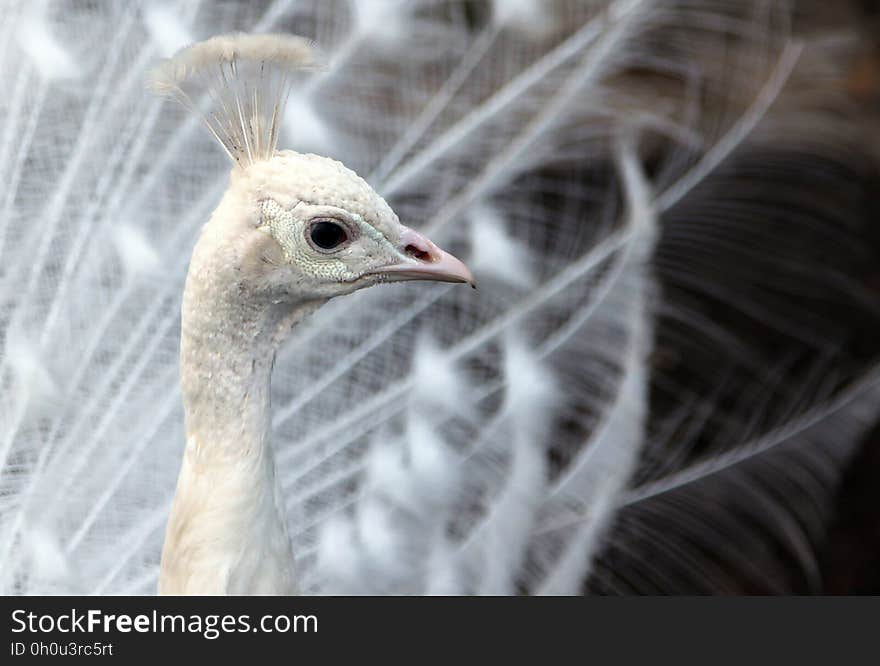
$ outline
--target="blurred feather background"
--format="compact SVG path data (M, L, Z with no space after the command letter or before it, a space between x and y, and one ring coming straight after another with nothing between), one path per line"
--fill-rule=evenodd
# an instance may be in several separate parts
M226 159L193 120L145 93L148 66L191 41L234 30L296 33L316 40L326 66L294 88L279 146L336 157L368 179L408 225L428 230L475 269L480 291L398 286L351 295L322 309L279 354L273 381L274 439L303 589L308 593L405 594L859 593L880 591L880 429L880 229L880 53L877 3L743 0L363 0L351 1L6 2L0 8L0 459L0 589L5 593L153 593L162 537L183 445L177 362L180 293L193 240L226 187Z

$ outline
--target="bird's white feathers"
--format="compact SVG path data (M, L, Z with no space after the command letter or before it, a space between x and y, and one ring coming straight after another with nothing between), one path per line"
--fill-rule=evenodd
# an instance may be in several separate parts
M21 63L0 75L0 343L0 591L11 593L154 593L162 540L185 437L178 379L179 301L193 242L228 184L228 163L198 123L145 92L145 73L182 40L243 31L181 52L159 68L153 83L200 114L233 160L243 166L279 148L323 151L363 175L400 217L475 265L479 292L440 285L390 285L334 300L302 325L274 362L272 439L301 593L545 593L737 590L733 567L753 572L776 552L793 552L806 569L840 470L877 402L871 359L847 355L850 335L828 304L871 312L849 277L847 171L859 144L848 109L814 85L835 78L834 61L793 40L786 4L761 0L644 0L364 3L275 0L249 3L152 2L49 4L43 14L9 2L0 11L0 61ZM285 113L291 69L312 64L305 40L261 33L301 34L321 45L325 68L298 80ZM832 183L833 202L805 197L813 183ZM23 30L39 37L39 50L14 37ZM806 237L826 252L820 260L808 255Z

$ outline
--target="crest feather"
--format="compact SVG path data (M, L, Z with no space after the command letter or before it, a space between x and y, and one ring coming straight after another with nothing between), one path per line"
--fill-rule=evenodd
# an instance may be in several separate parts
M231 159L241 167L271 158L276 148L279 128L285 105L298 70L314 69L315 63L314 52L309 41L297 36L268 34L256 35L237 33L217 36L189 46L157 65L150 73L149 86L155 93L175 100L200 117Z

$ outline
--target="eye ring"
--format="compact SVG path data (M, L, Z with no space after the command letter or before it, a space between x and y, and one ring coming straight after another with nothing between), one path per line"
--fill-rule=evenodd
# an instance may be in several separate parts
M333 218L317 218L310 221L306 229L305 236L311 247L319 252L326 253L336 252L348 244L351 240L352 236L346 225Z

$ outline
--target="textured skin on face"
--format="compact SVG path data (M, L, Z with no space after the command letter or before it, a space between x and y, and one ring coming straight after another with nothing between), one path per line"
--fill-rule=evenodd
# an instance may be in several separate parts
M268 231L281 247L287 262L297 265L304 272L322 279L346 282L357 278L358 274L351 270L347 264L339 258L331 255L323 256L317 253L302 241L303 224L298 223L292 211L283 208L273 199L264 199L260 202L262 224L260 228Z
M396 261L399 257L398 249L403 228L387 203L358 175L337 161L316 155L285 151L276 154L272 160L256 163L244 169L233 172L233 186L247 199L256 205L256 214L252 220L259 230L271 236L281 247L287 264L296 267L298 274L322 283L348 284L363 276L366 271ZM322 252L313 247L306 238L311 222L316 219L338 220L348 233L349 241L337 250Z

